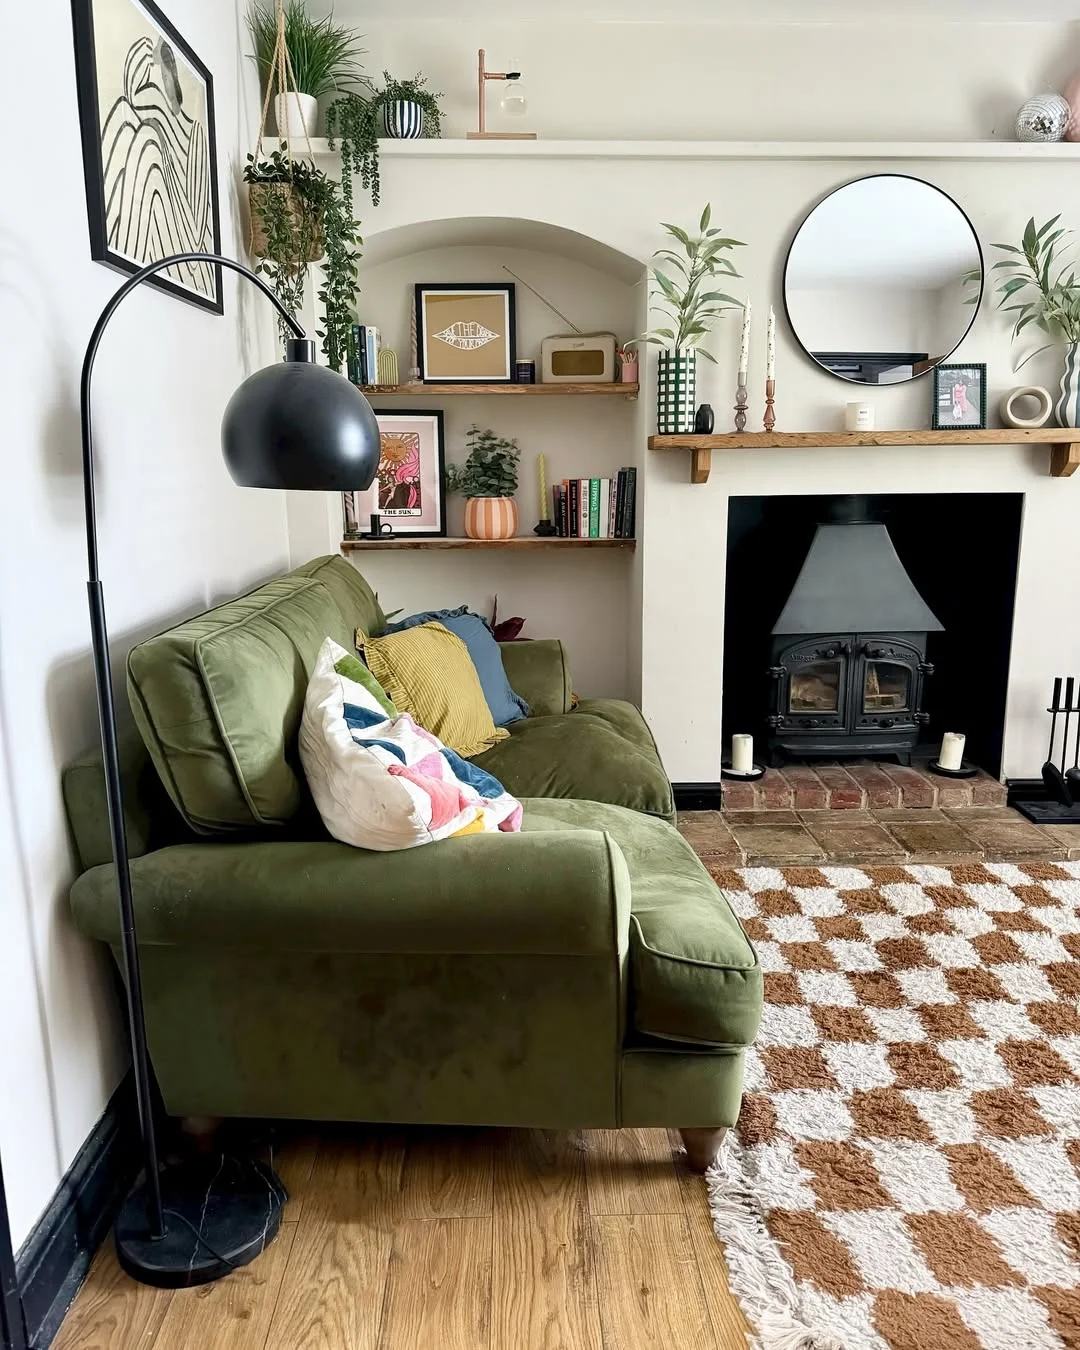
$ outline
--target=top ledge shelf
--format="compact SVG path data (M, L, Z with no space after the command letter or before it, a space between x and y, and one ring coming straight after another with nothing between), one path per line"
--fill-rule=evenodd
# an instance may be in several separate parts
M1032 429L1003 428L927 430L912 429L851 432L840 431L731 433L708 435L654 435L648 439L648 448L654 451L688 450L692 453L691 482L699 485L708 481L713 451L762 449L964 445L1038 445L1051 447L1050 476L1069 477L1080 467L1080 428L1043 427Z
M602 383L514 383L510 382L490 383L416 383L401 385L358 385L364 396L377 398L403 396L415 397L474 396L502 395L521 396L597 396L620 397L631 400L638 398L639 387L637 383L608 382Z
M669 160L676 159L725 160L933 160L1080 161L1080 145L1069 143L1028 143L1000 140L957 142L915 141L794 141L581 140L555 139L489 141L449 139L379 140L380 155L391 159L483 159L487 158ZM326 138L311 138L310 153L316 158L335 155ZM291 154L307 158L309 150L307 141L295 138L288 143Z

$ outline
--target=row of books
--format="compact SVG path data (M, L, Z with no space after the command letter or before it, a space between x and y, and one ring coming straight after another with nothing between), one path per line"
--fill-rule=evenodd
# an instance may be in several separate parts
M378 354L380 346L379 330L372 325L352 324L347 358L348 378L355 384L365 386L378 384Z
M619 470L616 478L564 479L552 488L554 522L558 536L585 538L635 538L636 468L627 467Z

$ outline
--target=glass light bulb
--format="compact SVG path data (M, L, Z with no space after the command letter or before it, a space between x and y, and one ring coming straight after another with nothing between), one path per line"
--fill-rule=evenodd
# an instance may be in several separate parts
M502 97L500 99L500 109L509 116L521 116L525 114L528 106L524 88L520 79L504 81Z

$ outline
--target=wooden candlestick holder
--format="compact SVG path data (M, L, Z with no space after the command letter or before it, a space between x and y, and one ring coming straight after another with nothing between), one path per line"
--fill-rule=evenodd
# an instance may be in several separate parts
M734 422L736 431L741 432L745 431L748 406L748 392L746 384L746 371L739 371L737 378L737 399L735 407L735 417Z
M766 397L763 424L765 431L770 432L774 429L776 420L774 407L775 399L775 379L766 379Z

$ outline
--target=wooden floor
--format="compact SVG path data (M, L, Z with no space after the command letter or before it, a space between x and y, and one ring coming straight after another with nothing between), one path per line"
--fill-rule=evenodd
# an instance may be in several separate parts
M136 1285L120 1271L107 1240L53 1345L57 1350L746 1350L746 1324L727 1287L723 1257L711 1228L704 1181L686 1169L677 1136L660 1130L589 1131L575 1134L521 1131L370 1130L334 1128L284 1143L274 1160L292 1196L276 1242L254 1264L216 1284L174 1293Z

